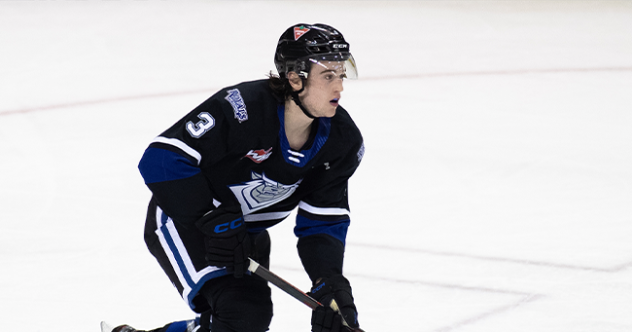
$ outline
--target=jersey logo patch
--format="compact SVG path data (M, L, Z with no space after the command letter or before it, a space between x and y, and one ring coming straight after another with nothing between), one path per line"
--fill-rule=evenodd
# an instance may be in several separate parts
M234 111L235 117L239 123L245 122L244 121L248 120L248 115L245 103L238 89L227 90L228 95L224 98L232 105Z
M364 142L363 142L358 152L357 151L358 162L361 162L363 158L365 151L365 147Z
M265 173L259 174L251 171L251 176L252 180L244 183L228 186L240 203L244 215L246 215L273 205L288 198L295 192L302 180L300 180L293 184L287 185L278 182L265 176Z
M301 27L294 27L294 35L295 41L299 39L299 38L310 30L310 29L303 26L299 26Z
M243 157L246 157L250 159L254 162L258 164L264 161L270 157L271 153L272 147L267 150L260 149L258 150L251 150Z

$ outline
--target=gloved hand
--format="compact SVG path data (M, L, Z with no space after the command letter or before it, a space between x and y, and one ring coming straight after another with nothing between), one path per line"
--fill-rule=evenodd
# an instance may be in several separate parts
M206 260L211 266L225 267L229 273L233 273L236 278L241 278L248 268L249 264L248 256L251 250L251 242L246 229L241 209L238 205L228 206L222 206L208 213L197 221L196 225L205 235Z
M350 283L343 275L336 275L331 277L317 280L317 281L308 294L321 303L323 306L313 310L311 323L313 332L338 332L347 330L356 331L360 331L357 316L357 311L352 294ZM337 305L339 312L335 311ZM334 303L332 309L332 300Z

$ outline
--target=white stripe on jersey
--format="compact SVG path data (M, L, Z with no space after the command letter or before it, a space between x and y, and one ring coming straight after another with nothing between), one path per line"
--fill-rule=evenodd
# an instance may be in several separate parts
M244 215L244 220L247 222L253 222L271 220L281 219L285 218L290 215L292 211L290 210L291 211L273 212L266 213L252 214Z
M315 207L303 201L300 201L298 206L305 211L313 214L324 215L350 215L350 214L349 210L342 208L329 208Z
M162 143L174 146L186 153L190 156L196 159L199 167L201 162L202 156L199 152L190 147L185 143L177 139L158 136L152 142Z

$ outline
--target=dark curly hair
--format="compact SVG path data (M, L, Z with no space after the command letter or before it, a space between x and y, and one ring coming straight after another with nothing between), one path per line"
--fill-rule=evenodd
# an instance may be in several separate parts
M268 85L279 102L283 102L291 97L293 90L288 80L285 76L281 77L278 75L271 72L268 75ZM308 80L303 78L303 83L306 87L308 84Z

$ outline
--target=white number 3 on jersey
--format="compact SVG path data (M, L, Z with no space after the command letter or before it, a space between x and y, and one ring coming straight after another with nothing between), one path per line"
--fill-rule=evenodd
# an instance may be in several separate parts
M205 134L208 131L214 127L215 121L213 117L207 112L199 113L197 117L201 119L196 124L191 121L186 123L186 128L190 135L195 138L198 138Z

